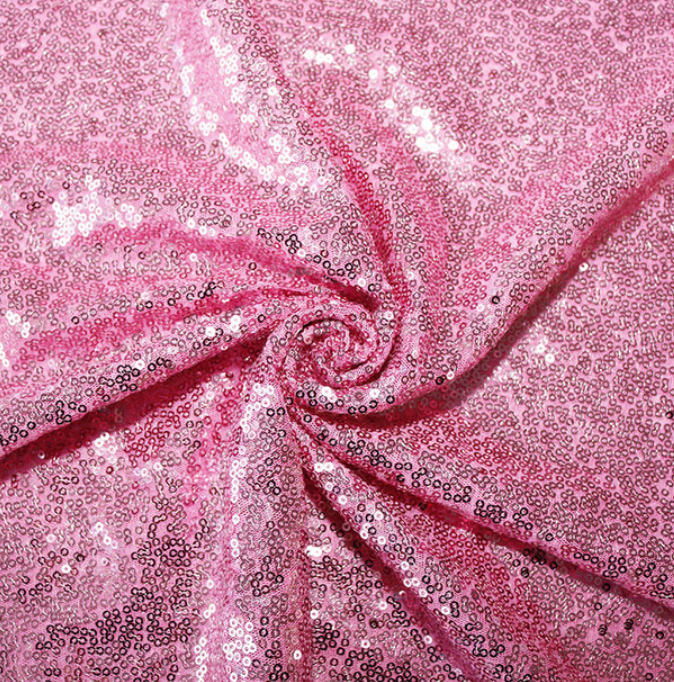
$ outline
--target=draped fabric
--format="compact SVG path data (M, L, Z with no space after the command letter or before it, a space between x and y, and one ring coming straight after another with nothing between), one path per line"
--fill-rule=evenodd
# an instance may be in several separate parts
M287 682L625 682L674 680L674 3L670 0L455 0L4 0L0 13L0 681Z

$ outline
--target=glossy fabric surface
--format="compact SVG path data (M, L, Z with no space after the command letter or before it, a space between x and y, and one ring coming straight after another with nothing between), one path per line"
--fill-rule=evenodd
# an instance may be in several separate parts
M674 74L674 2L334 0L39 2L0 2L0 680L371 682L625 682L674 680Z

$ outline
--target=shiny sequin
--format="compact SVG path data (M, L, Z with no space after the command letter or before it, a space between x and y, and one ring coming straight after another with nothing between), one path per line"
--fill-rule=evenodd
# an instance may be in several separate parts
M674 5L671 1L501 2L162 0L56 3L27 0L0 5L0 601L0 680L307 682L599 682L674 681L674 322L674 134Z

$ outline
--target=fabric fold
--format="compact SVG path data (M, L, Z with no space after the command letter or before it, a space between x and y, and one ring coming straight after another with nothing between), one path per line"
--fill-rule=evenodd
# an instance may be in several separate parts
M58 3L4 8L0 48L0 522L6 542L0 553L0 678L147 681L245 680L601 682L672 679L674 573L671 513L674 420L672 309L674 98L670 3L385 3L294 3L281 0L143 0L82 4L80 13Z

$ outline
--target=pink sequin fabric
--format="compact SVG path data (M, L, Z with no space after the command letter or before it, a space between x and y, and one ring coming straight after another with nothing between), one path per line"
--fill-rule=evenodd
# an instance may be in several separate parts
M100 0L3 0L0 8L0 682L670 682L674 677L674 9L673 0Z

